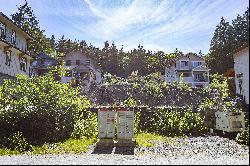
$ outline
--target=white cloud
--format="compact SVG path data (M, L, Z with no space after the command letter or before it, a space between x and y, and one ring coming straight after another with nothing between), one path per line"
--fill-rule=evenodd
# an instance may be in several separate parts
M45 30L53 34L54 31L59 31L63 34L76 37L83 40L94 41L91 43L96 43L99 41L101 46L105 40L109 40L110 42L115 41L120 47L123 43L125 49L131 49L141 44L147 49L158 50L170 50L177 47L181 50L195 49L204 47L208 48L212 34L221 17L225 16L230 22L238 13L242 14L249 5L247 0L242 0L190 0L186 1L182 0L96 0L44 0L29 0L32 8L38 17L42 17L50 20L50 24L54 24L52 19L57 19L55 22L59 24ZM16 0L6 1L6 3L13 6L12 2L19 3L21 2ZM47 20L39 20L45 26ZM6 0L0 0L2 5ZM60 24L60 21L64 22Z

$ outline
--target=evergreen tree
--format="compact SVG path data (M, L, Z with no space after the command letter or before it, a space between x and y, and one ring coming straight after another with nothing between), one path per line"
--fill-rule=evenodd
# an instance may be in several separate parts
M210 68L212 73L217 73L222 74L226 72L229 68L233 67L233 60L231 56L232 55L228 55L233 49L232 44L233 46L233 35L232 37L233 31L233 27L222 17L220 22L216 27L215 32L210 45L210 58L209 58L207 63L209 68Z
M206 58L208 66L211 70L212 73L216 73L223 74L234 67L233 57L231 53L237 48L246 43L249 43L249 9L248 7L246 11L243 15L244 16L237 15L236 19L232 20L232 25L225 21L225 20L222 16L222 18L220 22L216 27L213 38L212 38L210 46L210 51Z
M36 54L42 52L48 53L48 54L54 51L53 48L50 43L49 38L46 38L45 34L44 36L44 30L41 30L39 26L39 21L35 15L34 15L33 11L29 5L28 4L27 0L25 0L25 3L19 7L18 8L18 12L14 14L11 15L12 19L17 25L23 29L33 37L33 38L28 44L28 49L32 54Z

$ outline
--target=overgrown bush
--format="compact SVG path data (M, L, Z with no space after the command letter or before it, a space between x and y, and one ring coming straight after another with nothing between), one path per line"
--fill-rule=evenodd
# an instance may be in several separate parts
M32 146L26 139L21 132L16 132L18 133L15 133L7 137L1 137L0 140L0 148L8 148L8 149L20 152L23 152L31 149L32 147Z
M94 89L91 94L90 93L91 98L95 98L96 105L115 105L119 104L125 100L132 98L137 101L137 105L158 106L167 106L165 105L172 106L176 105L179 106L183 106L187 105L198 106L199 102L205 97L210 95L209 93L205 93L202 89L193 89L181 79L181 82L175 82L174 84L170 84L164 80L160 78L159 74L155 73L147 76L132 76L127 79L123 78L116 77L109 74L105 75L104 82L101 88ZM185 102L182 101L185 100Z
M16 80L6 80L0 88L0 137L9 137L15 133L21 132L27 140L29 142L34 145L39 145L48 142L54 142L63 140L70 137L70 136L74 130L75 122L79 121L80 116L85 109L90 103L85 97L79 94L79 89L71 87L69 84L63 84L56 80L54 76L56 74L60 75L64 72L59 68L55 68L46 76L28 78L22 75L18 75Z
M245 122L245 126L246 126L245 130L243 130L239 133L238 134L236 138L236 141L241 144L248 145L249 147L249 118L246 118Z
M74 138L85 138L97 137L98 133L98 126L96 114L89 111L85 111L87 112L82 112L82 113L76 121L74 125L74 129L71 136Z
M137 133L140 132L155 133L161 135L174 137L175 136L192 136L190 135L196 136L201 135L207 132L207 129L204 122L204 116L203 116L198 112L194 112L189 108L171 108L173 107L166 108L162 107L162 108L143 107L139 110L136 110L135 113L135 127Z

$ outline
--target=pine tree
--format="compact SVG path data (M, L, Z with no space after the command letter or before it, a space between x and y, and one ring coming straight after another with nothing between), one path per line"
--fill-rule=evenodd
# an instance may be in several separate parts
M236 19L232 20L232 25L225 21L225 20L222 16L222 18L220 22L216 27L213 38L212 38L210 46L210 51L206 58L208 66L211 70L212 73L216 73L223 74L227 71L233 68L234 63L233 61L233 57L231 53L237 48L246 43L249 43L249 9L248 7L246 11L243 15L244 16L237 15Z
M222 17L220 22L216 27L215 32L210 45L210 58L209 58L207 63L209 68L211 69L211 73L217 73L221 74L225 73L228 69L233 67L233 61L232 57L228 55L233 49L232 44L233 46L233 27Z
M18 12L14 14L11 15L12 19L17 25L23 29L33 37L33 40L29 41L28 46L29 46L28 49L32 54L36 54L41 52L48 53L48 54L54 51L53 48L50 43L49 38L46 38L46 34L45 36L44 33L45 31L40 29L39 25L39 21L36 16L35 16L33 11L29 5L28 4L27 0L25 0L25 4L18 7Z

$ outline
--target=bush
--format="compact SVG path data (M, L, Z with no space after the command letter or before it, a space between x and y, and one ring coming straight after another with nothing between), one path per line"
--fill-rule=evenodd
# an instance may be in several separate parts
M90 138L97 137L98 133L98 126L96 114L88 111L87 112L83 112L76 121L74 125L74 129L71 135L74 138L78 138L76 139L83 138Z
M21 132L18 132L13 134L8 137L4 137L0 138L0 148L7 148L13 151L23 152L31 149L32 147L28 141L26 139Z
M248 145L249 147L249 119L245 119L247 120L244 122L246 122L246 126L245 130L243 130L237 135L236 140L237 142L241 144Z
M0 137L10 137L11 135L20 131L31 145L40 145L46 142L54 142L66 139L71 135L74 129L75 122L79 120L81 112L84 111L86 106L90 104L87 99L79 94L79 89L71 87L69 84L63 84L56 80L55 79L54 74L63 72L57 68L53 70L46 76L28 78L22 75L18 75L16 80L6 80L0 88Z
M171 108L157 108L150 110L145 110L141 112L141 115L139 124L140 128L143 132L154 133L161 135L168 136L189 136L193 135L197 136L203 134L207 131L206 127L204 124L204 119L199 112L193 112L190 108L186 108L186 111L181 108L175 109L177 108L173 108L169 107Z
M152 147L156 146L156 141L162 142L163 143L172 144L172 142L173 142L171 138L167 138L156 134L150 133L138 133L137 135L136 133L135 139L136 145L140 147Z

